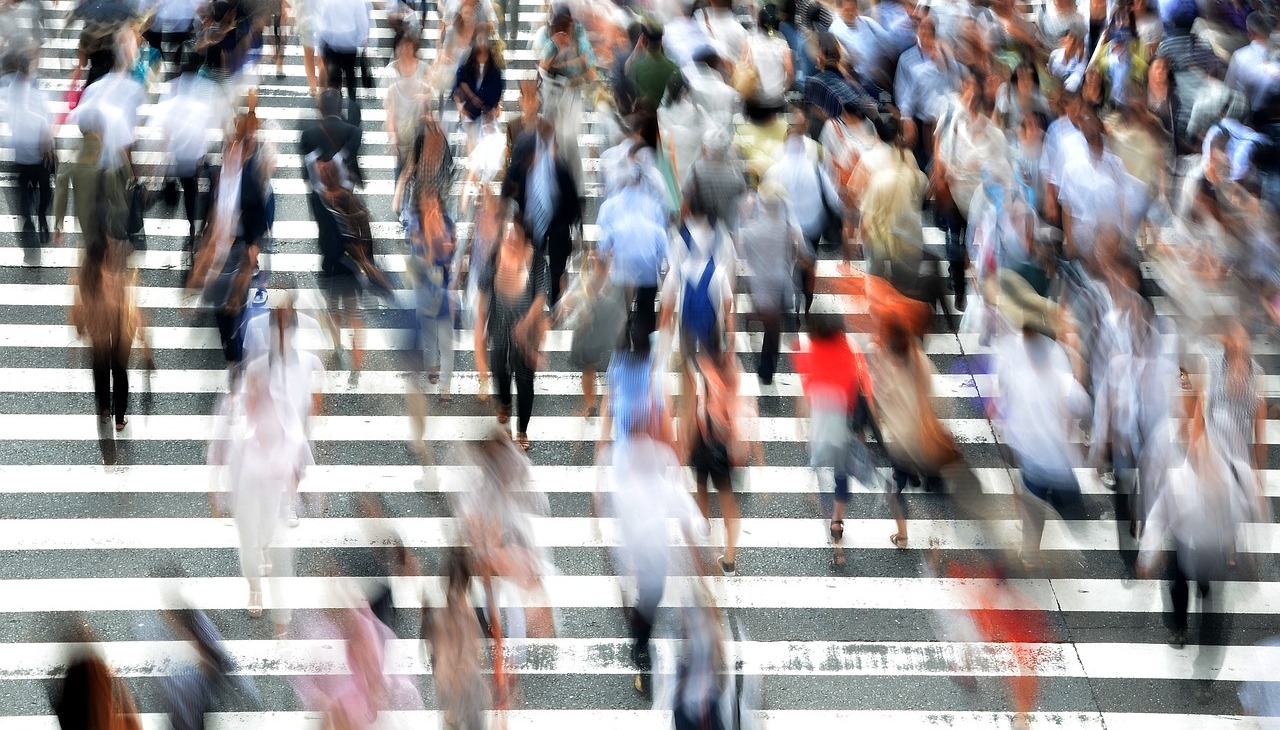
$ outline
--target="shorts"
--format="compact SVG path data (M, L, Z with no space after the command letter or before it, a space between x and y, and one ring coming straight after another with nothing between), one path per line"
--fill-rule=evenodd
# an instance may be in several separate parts
M708 347L701 347L693 337L682 328L680 332L680 349L681 357L687 362L694 362L698 354L705 354L715 359L719 359L724 353L723 335L719 333L711 339Z
M358 310L359 306L359 286L353 275L340 274L326 277L322 281L322 287L328 308L331 313Z
M732 491L732 480L733 468L731 463L727 445L719 443L709 443L705 441L703 435L699 432L690 454L690 464L699 482L711 482L719 493Z

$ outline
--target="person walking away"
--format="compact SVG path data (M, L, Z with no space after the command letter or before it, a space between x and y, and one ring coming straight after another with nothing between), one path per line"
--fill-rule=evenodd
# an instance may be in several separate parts
M456 547L447 550L442 568L446 579L445 604L442 608L424 612L424 637L429 643L429 655L432 663L437 705L443 712L444 726L460 730L485 730L483 713L493 702L482 672L482 636L469 595L472 573L466 548Z
M57 166L57 155L47 94L41 90L36 75L39 52L33 48L20 48L15 51L12 73L2 81L4 88L0 95L3 106L3 117L9 126L7 145L12 151L18 190L16 209L21 226L24 245L34 245L37 235L40 245L48 244L50 237L48 216L52 193L52 175Z
M620 524L620 540L616 550L620 574L634 581L632 601L623 601L632 639L631 658L637 669L635 688L642 694L651 693L652 651L650 643L669 575L684 575L686 567L701 568L700 546L707 538L704 520L684 487L677 456L668 444L654 438L645 419L629 419L619 423L625 430L602 451L596 463L608 465L608 482L614 487L610 492L612 513Z
M875 473L870 467L869 454L861 443L854 444L855 435L850 429L850 419L860 405L872 402L871 377L863 354L854 348L837 320L830 318L816 318L809 323L809 348L794 353L795 369L801 376L804 393L798 412L808 416L810 465L815 471L833 469L834 495L830 532L834 547L831 569L841 569L846 562L842 545L845 513L850 496L849 484L851 460L858 468L851 476L865 482ZM905 535L904 507L900 490L892 506L899 534Z
M534 396L534 377L542 356L540 352L546 325L544 310L547 301L548 279L546 262L527 242L520 222L512 220L508 225L505 237L494 253L494 258L479 285L479 294L476 310L475 346L478 371L490 370L497 389L497 415L499 424L507 424L512 411L512 382L514 378L516 394L516 442L524 452L529 450L528 426L532 415Z
M61 728L65 730L141 730L142 726L134 699L126 683L114 675L105 659L95 653L83 651L77 655L70 657L63 677L54 695L50 697L50 704ZM85 645L98 639L87 627L79 631L78 642Z
M349 100L357 98L357 59L368 43L370 31L370 8L367 0L318 0L317 35L323 58L321 86L339 88L345 84Z
M128 207L125 191L125 172L123 167L103 169L103 129L105 122L101 111L97 109L82 110L76 121L82 136L81 145L73 160L59 169L54 200L54 244L60 246L63 241L63 226L70 194L74 193L74 212L85 250L95 246L105 247L108 240L123 241L127 233L124 222Z
M729 387L736 381L727 371L733 358L730 354L715 358L701 354L696 362L704 383L702 394L687 396L696 399L695 423L690 426L691 438L687 442L688 460L695 477L696 499L704 518L710 520L709 483L713 485L719 495L725 530L725 550L719 559L719 565L725 576L736 576L736 546L738 537L740 514L733 488L734 470L746 465L747 455L740 429L742 425L738 418L737 393Z
M662 286L659 326L664 340L670 344L678 324L682 379L680 413L681 441L687 444L695 424L693 417L696 404L697 376L696 358L702 353L717 359L732 351L734 343L734 273L737 258L732 239L724 225L710 217L700 197L695 195L688 199L685 218L679 230L679 240L672 244L668 257L668 271Z
M1083 455L1071 438L1070 425L1092 414L1092 402L1075 376L1084 366L1075 367L1067 351L1057 343L1059 313L1054 304L1038 296L1021 275L1007 269L1001 273L1000 309L1012 330L993 342L1000 395L995 404L1003 439L1016 456L1022 475L1021 507L1023 529L1022 562L1025 570L1039 565L1040 544L1047 510L1054 510L1065 520L1083 518L1083 504L1074 469L1083 464Z
M582 406L577 414L584 418L593 417L596 412L597 399L596 388L597 372L608 367L611 356L627 323L628 311L624 300L625 290L612 284L603 268L597 264L594 252L588 252L574 286L561 300L555 312L554 321L569 328L572 333L569 355L570 364L581 373Z
M786 188L772 181L761 186L761 190L752 203L750 216L746 219L740 233L742 254L751 275L750 294L755 315L761 323L763 335L756 372L761 385L770 386L778 369L783 313L790 311L794 296L792 271L798 259L807 254L801 230L790 218Z
M128 366L133 344L144 332L145 322L132 294L134 280L126 269L125 254L119 244L101 242L87 247L84 260L74 280L75 296L69 315L70 322L80 337L88 341L94 385L96 412L100 421L104 424L114 418L115 432L122 432L128 424L129 389ZM143 337L145 363L151 368L151 354Z
M636 325L641 336L647 337L657 329L656 303L662 263L666 261L670 240L661 206L654 200L646 186L643 166L633 162L620 175L623 179L620 188L601 205L597 218L600 234L596 250L596 265L618 292L624 303L628 320Z

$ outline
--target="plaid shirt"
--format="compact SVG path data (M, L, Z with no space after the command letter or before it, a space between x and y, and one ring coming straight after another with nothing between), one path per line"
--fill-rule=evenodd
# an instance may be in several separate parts
M834 67L830 67L808 78L805 87L805 100L806 104L821 111L826 119L839 117L845 108L855 109L861 115L873 119L878 112L876 101L861 89L854 85Z

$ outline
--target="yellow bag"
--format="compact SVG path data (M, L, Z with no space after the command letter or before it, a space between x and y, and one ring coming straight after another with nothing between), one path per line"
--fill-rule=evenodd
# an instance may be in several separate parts
M742 96L743 100L750 100L755 98L760 89L760 77L753 60L749 40L744 46L742 57L735 66L730 82L731 86Z

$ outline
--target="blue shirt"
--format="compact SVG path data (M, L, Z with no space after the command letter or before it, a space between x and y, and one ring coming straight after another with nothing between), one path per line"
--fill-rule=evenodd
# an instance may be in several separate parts
M650 197L631 186L603 203L599 214L600 238L596 248L601 256L611 259L610 278L613 283L623 286L657 286L659 279L659 269L669 247L669 239L666 228L658 223L644 204L653 205Z

